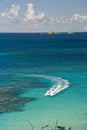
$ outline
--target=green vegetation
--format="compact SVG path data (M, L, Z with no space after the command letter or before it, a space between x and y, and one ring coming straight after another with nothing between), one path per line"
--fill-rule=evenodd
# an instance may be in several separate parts
M70 129L66 129L65 126L56 125L58 124L56 120L56 123L53 129L52 127L51 129L50 125L46 124L48 125L41 126L43 127L40 129L49 130L47 129L52 130L71 130L71 127L68 128ZM31 130L35 130L33 125L32 124L28 119L27 121L31 127Z

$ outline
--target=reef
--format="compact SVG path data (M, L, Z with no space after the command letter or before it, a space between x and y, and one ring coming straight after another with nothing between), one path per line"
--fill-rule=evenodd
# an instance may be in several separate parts
M20 112L24 110L25 109L23 109L25 105L27 102L36 101L37 98L33 97L23 97L19 95L22 93L23 93L24 87L9 86L5 87L7 86L3 87L1 87L0 90L0 114L10 112L20 111ZM26 90L26 87L25 88Z
M33 77L33 80L32 77L22 76L23 75L7 74L1 74L0 77L1 81L0 84L1 82L0 87L0 114L4 113L13 112L19 112L24 111L24 107L26 104L26 103L34 101L38 100L37 99L36 97L26 97L20 96L31 89L39 88L43 88L49 86L49 83L41 82L37 77Z

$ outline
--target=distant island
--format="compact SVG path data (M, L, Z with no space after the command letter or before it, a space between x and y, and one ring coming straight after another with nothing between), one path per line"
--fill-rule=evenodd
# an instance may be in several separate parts
M61 34L61 32L57 32L52 31L48 32L48 34Z
M48 34L61 34L63 32L57 32L52 31L48 32ZM73 32L66 32L66 34L67 34L71 35L75 33Z

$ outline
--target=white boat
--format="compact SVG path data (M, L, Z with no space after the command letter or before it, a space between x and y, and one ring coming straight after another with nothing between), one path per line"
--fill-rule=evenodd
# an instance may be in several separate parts
M62 86L60 84L56 86L55 84L51 89L50 87L50 91L49 89L45 94L45 96L53 96L58 93L67 88L68 88L68 85Z

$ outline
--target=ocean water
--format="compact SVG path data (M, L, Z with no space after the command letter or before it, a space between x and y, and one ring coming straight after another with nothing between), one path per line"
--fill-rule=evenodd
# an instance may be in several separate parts
M0 36L0 130L31 130L30 122L32 124L35 130L41 130L45 125L49 125L49 127L43 129L49 130L54 128L56 122L57 120L58 125L65 126L67 130L70 127L72 127L72 130L87 130L87 33L75 33L71 35L67 34L68 33L54 34L50 35L46 33L1 33ZM67 84L67 88L53 96L45 96L45 93L50 90L53 86L57 87L60 84L65 87Z

